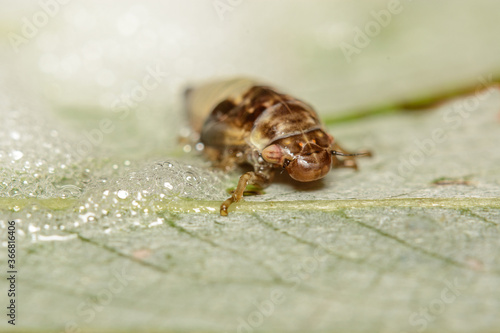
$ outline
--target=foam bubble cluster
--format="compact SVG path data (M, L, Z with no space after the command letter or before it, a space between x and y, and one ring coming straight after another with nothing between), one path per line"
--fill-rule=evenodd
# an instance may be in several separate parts
M104 162L96 160L85 169L87 178L84 182L80 197L64 201L62 209L54 208L46 203L35 201L26 205L14 206L8 219L16 219L20 238L29 237L33 242L46 241L62 241L74 237L73 232L102 232L109 233L124 229L145 228L154 227L164 222L157 214L176 201L196 199L201 200L224 200L226 195L225 189L229 184L229 177L221 172L213 170L197 161L190 162L175 160L141 162L125 160L120 162L116 160ZM5 228L5 222L0 217L0 228ZM56 197L45 201L56 201Z
M0 92L0 112L2 119L0 126L0 197L23 198L34 198L75 197L80 194L81 185L77 179L81 171L81 157L74 153L73 140L63 128L51 122L42 107L38 105L30 105L27 97L19 98L2 88Z
M226 196L225 188L229 187L228 176L210 168L202 158L192 160L143 160L138 157L125 159L106 153L105 147L98 146L85 156L77 149L84 138L82 134L69 128L53 117L43 103L33 103L31 97L17 93L0 82L0 112L2 119L0 126L0 209L9 210L8 219L16 219L20 237L27 237L35 241L45 240L50 241L65 240L67 235L76 230L90 230L110 232L120 228L145 227L158 222L157 212L166 211L173 202L187 200L223 200ZM6 217L0 216L0 229L5 228Z
M88 188L82 197L78 209L79 217L82 223L93 222L99 219L103 219L114 224L135 218L139 220L143 217L154 213L161 209L170 202L185 199L212 200L222 200L225 196L224 189L228 178L221 173L212 171L205 166L198 166L174 160L151 162L138 169L130 170L124 175L108 179L98 179Z

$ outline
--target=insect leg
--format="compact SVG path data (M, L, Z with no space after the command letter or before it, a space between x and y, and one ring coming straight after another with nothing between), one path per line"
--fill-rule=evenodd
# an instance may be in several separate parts
M251 179L255 177L255 173L253 171L245 173L241 176L238 182L238 184L235 190L231 196L231 197L224 201L220 207L220 213L223 217L228 215L228 211L227 211L229 207L232 203L240 201L243 196L244 191L247 185Z
M220 213L223 217L228 215L228 209L230 205L241 200L245 191L247 185L255 185L260 188L264 188L268 185L272 178L272 174L262 174L251 171L242 175L239 180L236 188L230 197L221 204L220 209Z

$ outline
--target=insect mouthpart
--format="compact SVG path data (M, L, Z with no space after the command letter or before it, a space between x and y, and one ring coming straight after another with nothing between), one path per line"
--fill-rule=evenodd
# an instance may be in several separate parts
M285 159L283 163L283 168L284 170L287 166L288 168L288 166L292 160L288 159Z

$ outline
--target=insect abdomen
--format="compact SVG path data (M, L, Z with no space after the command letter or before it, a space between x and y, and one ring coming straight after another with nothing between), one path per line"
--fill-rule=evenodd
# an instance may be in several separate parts
M226 100L234 104L239 104L244 95L251 87L257 85L252 79L238 78L234 79L218 81L210 83L197 87L187 89L185 93L185 101L187 112L192 129L199 133L210 114L218 104Z

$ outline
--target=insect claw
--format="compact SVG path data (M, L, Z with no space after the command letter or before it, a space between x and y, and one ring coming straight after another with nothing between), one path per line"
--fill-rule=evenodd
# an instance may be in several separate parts
M228 216L228 209L231 204L238 201L234 196L233 194L232 196L223 202L220 207L220 215L223 216Z
M227 212L228 207L225 203L225 202L221 205L220 210L220 215L223 216L227 216L228 214L228 210Z

